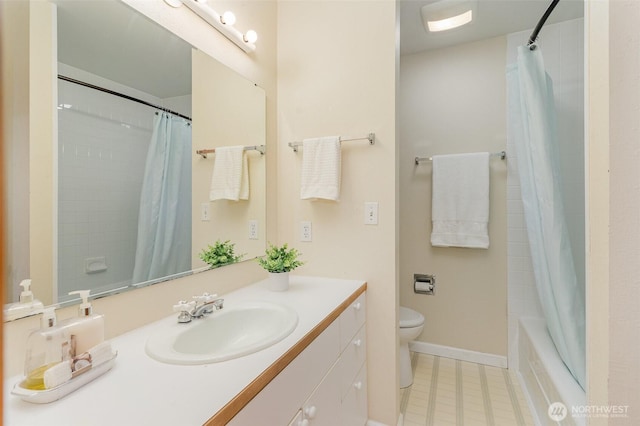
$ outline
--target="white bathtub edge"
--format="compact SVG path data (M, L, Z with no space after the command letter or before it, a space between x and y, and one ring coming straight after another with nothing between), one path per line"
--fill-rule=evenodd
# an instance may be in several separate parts
M547 331L544 319L538 318L520 318L518 339L522 340L519 344L519 353L524 349L523 345L528 343L535 353L535 363L543 369L532 366L530 362L526 365L526 354L520 353L520 369L518 375L535 417L539 422L543 416L545 421L549 420L546 416L548 404L555 402L562 402L567 408L570 414L572 407L586 406L586 394L570 373L560 358ZM545 398L547 406L536 406L535 399L529 394L530 390L526 379L521 375L522 369L528 367L545 375L540 377L536 372L536 379L538 387L537 391ZM587 421L583 418L571 418L578 425L584 425ZM543 383L547 384L546 388Z

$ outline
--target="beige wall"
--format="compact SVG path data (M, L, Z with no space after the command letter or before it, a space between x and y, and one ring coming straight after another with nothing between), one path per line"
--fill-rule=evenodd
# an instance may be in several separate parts
M242 145L246 146L265 145L265 129L265 95L262 89L207 55L194 49L192 56L192 83L193 127L192 144L193 150L210 149L225 146ZM192 263L194 269L206 266L198 254L215 240L230 241L235 245L235 255L244 255L244 259L256 258L264 253L266 241L265 204L266 188L266 158L254 149L244 152L247 161L249 188L249 199L236 201L224 200L210 201L209 194L216 155L210 155L205 159L198 155L192 156ZM248 230L249 220L256 220L258 224L258 239L249 239ZM201 221L201 204L209 205L210 221Z
M367 333L369 415L371 419L389 425L396 424L398 412L396 310L396 172L395 105L396 63L395 59L396 3L390 1L283 1L278 4L278 243L286 242L300 249L307 264L299 269L299 273L364 279L368 282ZM294 153L286 143L312 137L335 135L350 137L366 136L370 132L376 132L376 144L371 146L365 141L344 142L342 149L342 177L341 198L339 202L300 200L299 180L302 152ZM377 201L379 205L379 225L364 225L364 201ZM300 221L312 221L313 242L299 242Z
M503 356L507 355L507 320L506 163L496 158L490 159L490 249L444 248L432 247L430 243L432 166L428 161L416 166L413 160L415 156L426 157L436 154L450 154L482 151L497 152L506 149L506 37L492 39L401 57L400 70L400 257L400 304L422 312L427 323L417 341ZM436 274L436 289L434 297L413 293L413 273Z
M29 114L30 166L29 188L30 198L29 204L30 230L30 277L32 281L32 292L42 295L42 302L46 304L52 303L51 283L55 281L54 256L50 255L56 243L53 213L58 205L55 199L57 180L53 179L57 153L54 148L57 132L57 111L55 103L57 90L56 65L57 50L55 45L56 17L55 7L50 2L31 2L30 7L30 61Z
M29 277L29 240L23 236L28 235L29 219L22 213L28 211L29 201L28 183L29 179L29 67L29 16L30 10L28 2L0 2L0 48L4 55L0 63L2 75L1 82L1 91L3 122L2 130L4 153L3 162L5 189L5 196L13 200L11 204L3 203L4 215L6 219L5 264L2 281L7 283L4 292L6 301L13 301L15 288L21 278Z
M6 169L8 173L7 182L12 203L2 207L8 209L7 214L9 234L8 242L7 283L6 293L9 301L16 301L21 288L16 285L25 278L32 278L32 289L45 304L52 303L51 283L53 279L53 262L50 254L54 243L53 236L54 182L51 178L53 165L52 158L54 145L52 137L55 131L55 113L53 88L55 65L55 47L51 42L55 27L55 8L48 2L8 2L2 9L6 16L2 22L3 58L3 92L4 122L3 132L7 149ZM31 188L29 182L35 183ZM41 220L43 216L49 220Z
M585 9L586 53L585 57L587 70L585 99L587 108L587 161L586 165L587 203L586 263L587 267L586 296L587 402L591 405L607 405L609 400L609 225L609 76L609 2L588 2ZM591 419L591 425L608 425L607 419Z
M638 424L640 417L640 298L640 190L638 183L640 179L640 129L638 125L640 120L640 35L637 30L640 22L640 3L635 0L611 1L610 12L610 123L610 241L609 305L610 309L609 332L609 400L612 405L629 405L629 418L612 421L609 424L622 425Z

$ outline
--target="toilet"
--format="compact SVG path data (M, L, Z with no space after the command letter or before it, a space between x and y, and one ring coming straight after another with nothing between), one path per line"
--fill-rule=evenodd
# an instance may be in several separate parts
M410 355L408 346L409 342L417 338L421 333L423 329L425 319L423 315L416 311L406 307L400 306L399 319L399 330L400 352L399 356L400 370L400 387L403 388L410 386L413 382L413 376Z

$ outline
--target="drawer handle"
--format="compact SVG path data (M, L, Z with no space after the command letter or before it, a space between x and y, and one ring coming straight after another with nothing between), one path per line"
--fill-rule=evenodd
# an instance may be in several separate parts
M359 347L363 344L362 343L361 339L360 339L353 341L354 346Z
M362 389L362 383L363 382L359 381L355 383L354 384L355 389L360 390Z
M359 311L361 308L361 304L362 303L358 302L353 305L354 310Z
M315 406L311 406L304 409L304 413L307 418L312 419L316 416L317 412L317 408Z

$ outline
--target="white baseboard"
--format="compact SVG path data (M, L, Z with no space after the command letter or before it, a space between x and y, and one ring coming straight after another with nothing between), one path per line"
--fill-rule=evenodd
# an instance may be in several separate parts
M423 342L413 341L409 343L409 348L411 351L433 355L481 364L491 366L503 368L507 368L507 357L462 349L439 345Z

